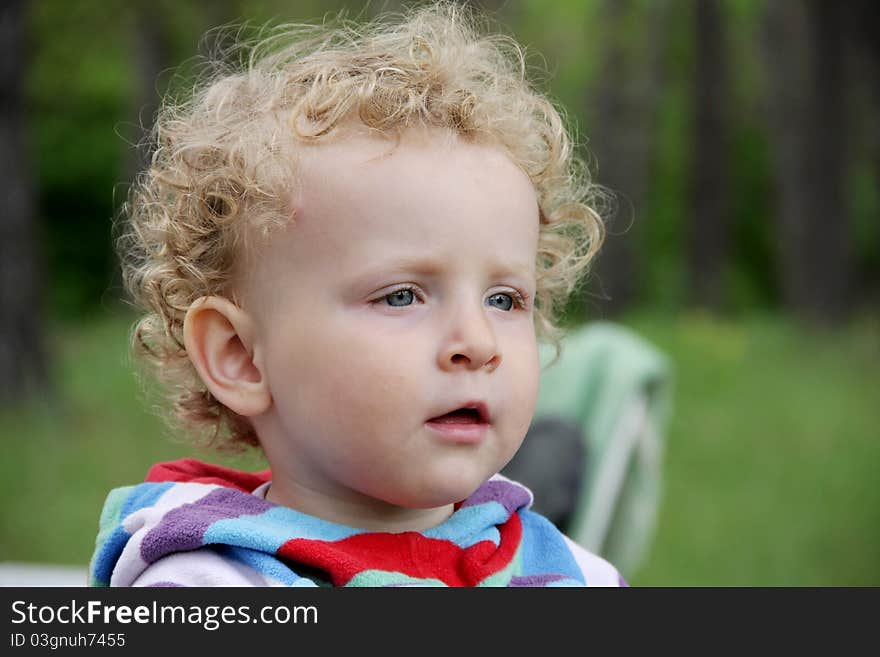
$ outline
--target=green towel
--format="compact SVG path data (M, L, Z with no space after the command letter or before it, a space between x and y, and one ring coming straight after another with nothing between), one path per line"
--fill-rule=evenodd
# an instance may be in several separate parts
M559 360L550 364L556 351L544 344L541 349L542 369L536 417L557 416L574 422L582 428L586 447L586 479L575 505L569 532L572 538L586 548L605 557L626 575L631 575L645 555L652 536L661 494L664 430L671 403L672 381L671 366L663 354L627 328L611 322L592 322L572 331L564 339Z

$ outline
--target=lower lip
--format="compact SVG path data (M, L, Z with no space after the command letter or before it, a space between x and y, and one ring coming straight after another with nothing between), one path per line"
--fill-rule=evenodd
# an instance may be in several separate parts
M436 433L443 439L450 442L461 444L473 444L481 442L484 438L490 425L486 423L450 423L434 422L428 421L425 425Z

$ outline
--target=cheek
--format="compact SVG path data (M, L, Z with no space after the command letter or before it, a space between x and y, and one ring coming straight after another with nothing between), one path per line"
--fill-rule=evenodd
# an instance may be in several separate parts
M507 376L507 389L514 407L517 421L527 428L531 421L537 401L539 384L540 368L537 344L535 337L534 330L530 327L517 327L510 332L507 362L508 367Z
M417 383L410 345L405 340L377 339L366 331L338 330L329 321L323 330L300 336L299 344L280 353L273 364L276 370L283 369L282 378L286 383L283 390L273 390L273 395L289 397L283 404L293 406L310 415L333 413L334 417L326 419L333 424L359 424L401 408L412 398ZM291 398L287 391L294 391L295 397Z
M325 371L315 373L320 381L315 390L317 394L333 400L333 404L338 408L343 409L346 417L337 420L363 426L375 424L377 420L386 420L403 415L415 392L413 379L403 375L385 362L378 362L374 354L368 359L363 359L355 363L349 362L345 366L329 372Z
M539 373L539 361L537 341L533 325L529 322L522 321L506 325L502 325L496 329L499 339L503 344L504 359L511 371L515 371L518 385L525 389L536 387Z
M539 383L539 374L537 358L535 362L524 365L523 370L518 378L518 387L514 394L520 422L524 433L528 428L533 418L537 402Z

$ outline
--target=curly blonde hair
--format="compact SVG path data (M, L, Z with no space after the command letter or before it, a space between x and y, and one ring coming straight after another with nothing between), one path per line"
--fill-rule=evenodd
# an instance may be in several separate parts
M602 192L590 182L585 164L574 153L572 137L559 110L528 81L525 53L512 37L480 31L482 19L462 5L444 1L360 25L341 16L321 25L286 25L262 30L254 40L236 39L183 100L165 100L151 134L152 164L138 177L123 208L124 230L118 244L125 285L135 304L145 313L133 327L133 353L152 365L173 404L174 416L191 429L209 429L209 443L219 447L259 445L251 423L224 406L207 390L189 359L183 342L183 324L188 307L201 296L220 295L235 301L236 275L254 237L265 239L274 228L290 221L285 201L295 178L289 160L299 141L316 142L338 131L346 119L355 118L368 127L392 134L416 125L448 128L466 138L486 140L500 147L532 180L540 210L535 322L538 336L558 345L557 317L603 240L603 224L595 208ZM229 54L238 55L239 65L231 67Z

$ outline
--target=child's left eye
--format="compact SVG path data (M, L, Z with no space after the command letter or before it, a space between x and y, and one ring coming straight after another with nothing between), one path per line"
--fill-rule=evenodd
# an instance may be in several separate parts
M486 301L487 305L496 307L502 310L508 311L512 309L514 305L514 300L511 295L504 293L497 293L490 296Z

